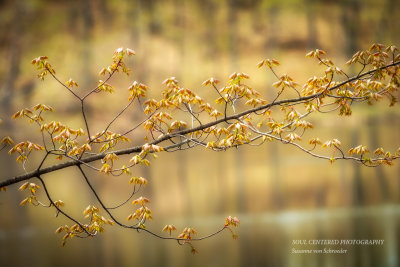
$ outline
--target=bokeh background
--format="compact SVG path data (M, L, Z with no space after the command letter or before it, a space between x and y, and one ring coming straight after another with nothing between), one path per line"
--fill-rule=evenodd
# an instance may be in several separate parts
M54 234L54 229L68 222L47 209L17 206L25 195L12 186L0 194L0 266L288 266L400 266L400 166L367 168L351 162L337 162L333 164L313 158L283 144L270 143L261 147L249 147L218 153L198 149L161 155L149 168L133 170L135 174L146 177L150 182L142 194L150 199L155 220L148 223L150 229L158 231L166 224L175 224L179 230L186 226L192 226L203 235L219 228L227 215L238 216L242 222L238 232L240 238L235 241L226 233L196 244L199 254L192 256L189 249L170 242L156 239L144 233L108 227L105 233L93 239L71 240L64 249L60 245L61 236ZM286 0L167 0L163 1L141 0L71 0L67 1L33 0L1 0L0 6L0 85L1 135L11 135L16 141L40 139L37 130L20 122L11 122L9 118L16 111L40 103L51 105L57 110L52 116L74 127L83 127L76 101L51 79L41 82L36 79L36 72L30 64L31 59L40 55L48 55L61 80L72 78L80 84L80 91L97 85L98 71L109 64L113 51L118 47L131 47L138 54L127 62L133 70L130 77L120 75L112 81L118 93L111 97L95 96L89 103L89 121L94 129L101 129L102 123L125 105L128 85L134 80L147 84L151 89L150 97L157 97L162 88L161 81L174 75L183 87L194 90L204 97L215 97L209 89L201 86L201 82L212 76L224 81L233 71L246 72L251 76L250 85L271 99L276 91L270 86L274 81L273 75L257 68L256 63L265 58L276 58L282 63L277 72L290 74L300 85L310 77L321 75L323 69L303 56L315 47L325 50L335 63L352 73L343 65L351 55L375 42L400 46L400 2L395 0ZM323 140L338 138L347 147L362 143L373 149L380 146L392 151L400 146L400 110L385 103L373 107L361 106L356 108L351 117L343 118L333 115L311 117L317 129L313 132ZM67 169L44 177L54 198L67 202L66 209L78 217L82 216L80 211L95 200L75 170ZM305 249L310 247L291 244L294 239L385 239L384 246L345 246L347 254L292 254L292 248ZM125 179L91 173L91 178L99 192L108 203L117 203L130 193ZM22 173L21 168L4 150L0 152L0 179ZM115 130L124 129L140 118L134 108ZM118 213L124 221L127 211ZM28 168L36 163L33 158Z

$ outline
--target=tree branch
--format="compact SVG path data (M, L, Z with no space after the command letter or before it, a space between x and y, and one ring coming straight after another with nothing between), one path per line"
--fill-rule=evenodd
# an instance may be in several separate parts
M236 120L243 116L263 110L271 108L275 106L302 103L323 96L327 92L323 92L303 97L281 100L243 111L243 112L232 115L191 128L181 130L170 134L166 134L149 143L155 145L167 140L169 140L178 135L184 135L203 130L230 120ZM8 179L4 181L0 182L0 187L11 185L41 175L63 169L68 167L80 165L82 163L88 163L99 160L105 157L108 153L103 153L91 156L90 156L79 161L75 160L66 162L41 169L38 169L31 172ZM400 61L397 61L379 68L374 69L355 76L332 87L327 89L327 91L332 91L351 82L372 74L378 71L399 65ZM142 147L141 146L138 146L109 152L118 155L122 155L142 152Z

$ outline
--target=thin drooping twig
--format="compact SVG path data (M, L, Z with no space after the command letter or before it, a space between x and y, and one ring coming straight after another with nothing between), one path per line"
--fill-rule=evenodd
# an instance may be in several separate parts
M50 202L50 205L48 206L53 206L57 211L57 212L62 214L67 218L77 224L88 236L92 236L92 234L88 232L82 224L78 221L72 217L62 210L55 204L50 195L47 188L45 183L39 174L38 176L35 176L41 183L44 189L45 193L47 197Z
M116 116L111 120L103 131L104 132L106 132L117 119L127 110L132 103L133 103L134 99L132 99Z
M107 207L108 210L118 209L119 208L126 204L140 189L140 187L137 191L136 189L136 185L134 185L134 190L133 188L132 192L128 198L124 201L117 205L111 207Z
M78 99L81 101L82 101L82 98L79 96L70 88L58 79L58 77L54 74L52 70L50 70L46 65L46 69L58 83L64 87L72 94Z
M85 100L81 99L81 111L82 115L85 125L88 136L89 142L91 142L91 136L89 128L88 122L85 111L84 106L84 101Z
M78 168L88 186L101 206L114 222L118 225L124 228L134 229L135 230L140 231L144 231L160 239L173 240L185 242L186 241L198 241L206 239L214 236L226 229L227 227L225 226L213 233L209 234L209 235L197 238L193 238L189 240L181 238L170 237L166 237L158 234L152 231L142 227L133 225L127 225L120 222L109 210L99 196L97 192L90 182L87 176L83 170L80 165L77 165Z
M116 68L109 74L109 75L106 80L101 83L97 86L91 90L85 95L80 99L83 100L84 100L90 95L97 90L102 86L107 83L116 72L118 69L118 67ZM117 67L121 63L121 59L119 59L120 60L116 63Z

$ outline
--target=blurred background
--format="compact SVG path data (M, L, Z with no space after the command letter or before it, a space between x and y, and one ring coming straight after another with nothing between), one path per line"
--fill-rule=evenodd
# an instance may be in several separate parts
M232 240L228 232L194 245L200 253L193 257L188 247L182 247L173 242L158 240L144 233L108 227L105 233L93 239L71 240L64 249L60 247L61 236L53 234L56 228L68 222L47 209L17 206L24 196L15 185L0 193L0 266L289 266L400 266L400 166L369 168L350 162L337 162L333 164L313 158L283 144L269 143L261 147L242 147L237 150L215 153L199 148L192 150L160 155L149 168L132 170L134 174L150 180L142 194L150 199L154 217L147 225L150 230L160 231L165 224L173 224L180 230L186 226L193 226L202 236L222 226L227 215L237 216L241 221L238 240ZM110 64L113 51L120 46L134 49L137 55L127 61L132 70L131 77L120 75L112 80L117 92L114 96L98 95L89 100L89 122L94 129L100 130L106 118L112 118L125 104L128 87L134 79L151 87L150 97L158 98L165 78L175 76L181 86L195 91L206 98L216 97L210 89L200 85L211 76L225 82L232 71L247 72L251 78L249 84L270 99L274 96L273 75L255 65L261 60L273 57L281 62L278 73L287 73L302 85L309 77L322 75L323 69L303 55L315 48L324 49L338 66L351 73L344 64L358 49L366 49L375 42L400 46L400 2L395 0L286 0L169 0L161 1L139 0L57 0L1 0L0 6L0 98L1 136L11 135L15 141L41 141L37 129L22 121L11 122L10 117L16 111L42 102L56 109L47 119L58 119L74 128L83 127L78 103L54 81L49 78L42 82L36 79L36 72L30 63L32 58L47 54L62 81L72 78L78 82L81 90L96 87L100 69ZM314 134L324 140L338 138L345 148L365 143L371 150L381 146L393 152L400 146L400 111L398 107L388 108L388 101L381 105L356 107L351 117L343 118L336 115L315 116L310 120L316 127ZM78 173L71 168L44 177L54 199L61 199L67 203L66 210L81 219L81 211L90 203L97 205ZM328 246L291 245L295 239L385 239L383 246L341 246L349 252L345 254L292 254L292 249L323 248ZM90 177L101 195L111 205L119 202L129 195L126 178L103 176L92 172ZM23 173L21 167L4 150L0 152L0 179ZM126 123L141 119L133 109L114 131L129 128ZM124 221L128 210L115 213ZM27 167L34 167L37 159L32 159Z

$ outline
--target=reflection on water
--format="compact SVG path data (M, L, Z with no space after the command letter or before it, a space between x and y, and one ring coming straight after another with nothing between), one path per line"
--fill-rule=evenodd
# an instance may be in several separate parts
M242 223L237 241L230 240L229 234L225 233L214 239L195 244L200 253L194 256L190 254L189 248L183 248L173 242L160 241L147 235L115 228L96 239L73 240L64 249L58 246L59 236L54 236L45 228L0 229L0 266L142 266L279 266L389 266L399 266L399 257L400 206L392 205L368 207L335 209L323 209L304 211L288 211L276 213L249 214L240 216ZM383 245L310 245L308 240L344 240L342 239L355 240L384 240ZM193 218L199 226L199 231L204 232L219 224L220 218L212 217ZM344 249L348 252L341 254L329 253L292 253L293 248L297 250ZM307 244L293 244L293 240L305 240ZM179 217L174 220L179 224Z

